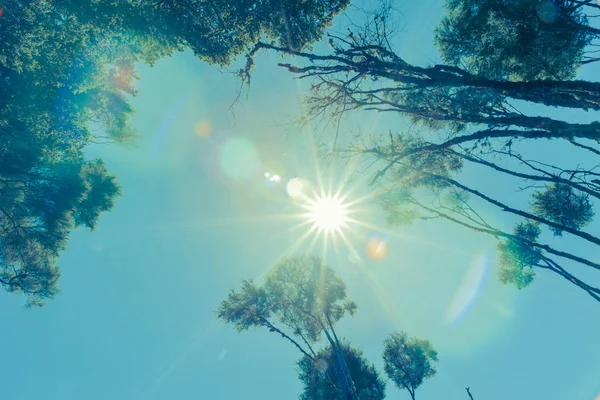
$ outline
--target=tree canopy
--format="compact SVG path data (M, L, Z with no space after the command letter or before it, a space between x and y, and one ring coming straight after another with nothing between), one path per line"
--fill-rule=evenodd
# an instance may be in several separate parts
M491 0L448 0L446 4L447 14L436 29L435 42L445 62L452 66L461 67L477 75L492 79L504 79L524 81L543 79L564 80L574 78L579 65L598 60L585 54L585 49L600 32L590 27L588 19L578 2L562 1L519 0L515 1Z
M297 347L305 357L314 361L316 356L312 346L324 335L335 353L338 365L336 370L338 374L335 378L339 384L338 388L345 399L355 399L356 393L349 377L349 373L342 355L341 345L333 326L346 314L353 315L356 310L356 304L347 299L345 285L327 265L317 257L306 256L294 258L284 258L278 261L267 277L264 286L258 286L252 281L244 281L240 292L232 291L226 300L221 303L217 311L217 316L225 322L233 323L238 331L261 326L279 334ZM286 328L279 328L278 324Z
M100 214L111 209L119 191L116 178L110 175L100 160L84 160L84 149L89 143L130 143L137 135L130 122L132 113L131 96L135 96L136 64L140 62L153 63L178 51L189 49L202 61L224 66L261 39L304 50L320 37L335 15L348 5L348 0L270 1L177 1L102 0L91 2L64 0L49 1L41 0L23 1L9 0L4 2L0 25L0 179L2 194L0 216L2 242L0 258L1 283L8 291L28 294L29 304L39 305L56 294L59 271L56 264L59 251L65 248L70 230L78 226L95 227Z
M434 376L436 371L432 364L438 361L437 354L429 341L416 338L408 338L404 332L396 332L389 335L384 341L384 347L383 358L385 371L392 381L400 388L406 389L414 400L416 389L422 384L424 379Z

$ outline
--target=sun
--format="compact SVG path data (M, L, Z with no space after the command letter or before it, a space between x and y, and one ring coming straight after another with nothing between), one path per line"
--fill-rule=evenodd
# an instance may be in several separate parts
M315 193L312 199L307 199L307 203L304 208L308 211L305 215L310 223L312 224L311 231L316 231L328 235L336 232L341 233L342 229L346 227L351 220L349 217L350 211L343 198L336 194L335 195L322 193L321 195Z

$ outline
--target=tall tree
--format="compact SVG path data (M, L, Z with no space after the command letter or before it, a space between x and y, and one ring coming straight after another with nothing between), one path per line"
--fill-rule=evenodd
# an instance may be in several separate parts
M261 38L301 49L318 39L334 16L348 4L348 0L270 1L178 1L101 0L92 2L65 0L35 0L29 1L7 0L2 4L3 13L0 19L0 179L2 194L0 220L3 252L0 256L2 275L0 283L11 292L30 294L28 304L42 305L44 298L51 298L57 293L56 282L59 274L57 265L58 251L65 248L69 231L79 225L94 227L101 212L110 210L119 191L115 179L109 175L101 162L84 160L83 149L90 143L128 143L137 135L129 122L133 111L129 101L134 94L135 64L141 62L152 63L177 51L191 49L200 59L215 64L226 65ZM51 227L46 220L52 213L56 218ZM49 184L56 184L62 189L50 190ZM27 269L27 279L20 271ZM57 203L65 208L53 209Z
M528 138L561 138L568 137L598 139L600 135L600 123L576 124L537 115L526 115L515 108L514 101L524 101L546 106L592 110L600 110L600 84L596 82L540 80L515 82L501 78L488 78L451 65L418 66L407 63L390 45L388 23L390 11L385 9L376 13L368 23L360 27L354 27L345 34L329 34L329 43L332 50L329 54L314 54L268 43L258 43L248 55L250 65L255 54L263 48L296 57L297 64L279 64L302 78L313 78L312 90L308 99L309 113L318 115L328 111L335 116L348 111L361 109L404 114L435 129L450 128L455 132L460 132L470 127L491 127L479 133L480 138L501 136L500 130L509 131L504 137L518 136ZM251 72L247 69L239 72L246 80Z
M561 0L557 1L521 0L510 1L496 0L447 0L446 5L447 13L437 28L435 41L445 62L451 65L464 68L473 74L493 79L504 79L524 81L542 79L563 80L572 79L580 65L599 60L590 53L586 53L584 48L600 35L600 31L592 28L581 7L575 2Z
M384 341L384 347L383 358L385 371L390 378L400 389L404 389L408 391L412 399L415 400L415 391L422 384L424 379L432 377L437 373L432 363L438 362L437 354L429 341L416 338L410 338L403 332L397 332L389 335Z
M262 48L297 57L295 64L279 64L302 78L312 79L312 90L307 101L309 116L340 116L347 112L368 110L408 116L419 131L415 134L404 133L384 135L375 143L367 143L360 135L349 149L334 154L363 155L370 158L369 165L381 165L371 184L380 184L383 194L379 200L389 214L390 224L407 223L415 219L444 219L473 230L491 235L497 239L501 263L500 280L522 288L531 282L536 270L552 271L600 302L600 288L575 276L563 263L567 261L576 266L600 270L600 265L580 254L559 249L544 242L544 228L555 234L567 234L590 245L600 246L600 238L584 230L594 215L593 200L600 198L600 181L594 165L571 167L539 159L539 152L530 158L522 153L521 143L533 140L560 139L565 146L596 156L600 154L600 121L580 124L540 115L528 115L515 108L516 100L556 107L599 110L600 104L600 84L596 82L539 80L531 81L514 81L482 77L458 67L448 65L416 66L405 62L391 47L388 35L386 10L382 10L361 27L354 27L345 34L330 34L331 53L317 54L259 43L247 57L251 58ZM479 188L480 184L464 181L459 175L464 165L482 167L513 180L514 186L531 195L530 206L516 207L496 193L487 193ZM488 221L490 207L517 219L513 230L491 225ZM441 140L429 139L437 133Z
M324 335L335 355L336 366L335 371L337 375L333 378L344 400L357 400L357 395L343 354L342 345L333 326L346 314L353 315L356 310L356 304L346 298L345 284L335 274L333 270L325 265L320 258L306 256L297 258L284 258L278 261L267 277L264 286L260 287L251 281L244 281L240 292L232 291L226 300L221 303L217 311L217 316L225 322L233 323L238 331L260 326L268 328L271 332L275 332L296 346L308 360L316 362L316 355L313 346Z

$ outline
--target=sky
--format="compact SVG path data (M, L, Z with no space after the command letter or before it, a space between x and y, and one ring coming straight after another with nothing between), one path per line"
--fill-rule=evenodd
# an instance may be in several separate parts
M96 145L88 150L88 157L102 157L124 189L113 211L102 215L96 231L76 230L60 260L62 293L41 309L24 309L22 298L0 292L0 311L2 315L2 399L225 399L293 400L302 390L296 375L297 350L273 333L259 329L240 333L216 320L214 312L221 300L246 277L259 280L278 258L290 251L307 228L293 229L298 221L280 216L297 211L285 192L286 181L297 176L316 183L320 178L337 189L354 165L330 165L314 156L315 144L332 140L332 129L322 125L298 126L306 85L275 65L280 59L272 54L260 55L249 92L231 109L239 84L234 75L202 63L187 52L158 62L153 68L140 64L134 123L140 135L131 147ZM382 227L383 216L371 203L363 202L362 217L383 228L358 230L351 241L361 257L360 267L352 263L348 249L341 245L327 252L327 261L348 284L348 295L359 304L358 313L341 321L336 331L364 350L365 355L381 370L382 339L397 329L431 341L439 355L438 374L416 391L419 399L467 400L465 387L469 386L476 400L534 399L555 400L594 400L600 393L600 308L595 301L555 276L540 272L531 286L521 291L498 283L494 240L445 223L427 221L389 231ZM399 2L401 29L393 44L408 61L426 63L439 57L432 43L432 30L443 15L442 1ZM406 122L399 117L362 113L345 120L341 135L359 127L363 133L405 128ZM477 169L466 169L463 179L511 199L513 188ZM389 253L384 260L370 260L363 251L372 234L387 234ZM584 162L582 154L565 152L558 143L544 143L544 156L571 162ZM367 194L366 184L358 178L344 186L350 197ZM599 262L600 254L566 241L571 249ZM411 398L388 382L387 399ZM508 230L514 221L496 213L489 218ZM594 119L589 115L561 114L564 119ZM270 182L263 173L279 174L281 182ZM582 78L594 79L593 68L582 70ZM597 224L588 230L599 236Z

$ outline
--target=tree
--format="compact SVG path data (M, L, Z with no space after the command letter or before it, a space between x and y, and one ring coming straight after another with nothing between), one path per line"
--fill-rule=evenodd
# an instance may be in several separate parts
M40 306L58 293L59 268L57 264L60 252L66 248L70 231L79 226L95 229L101 213L111 210L120 190L115 178L109 174L102 160L84 160L83 148L90 142L128 142L135 134L128 122L132 112L128 97L135 93L131 84L135 76L132 65L138 55L126 51L132 42L121 42L119 37L82 22L72 15L58 13L48 1L9 1L3 4L5 11L0 22L0 186L0 230L2 237L0 245L0 283L7 291L26 295L28 306Z
M95 227L100 213L110 210L119 191L116 180L109 175L101 161L85 161L83 151L89 143L131 143L137 134L129 122L134 111L129 101L135 94L135 65L140 62L152 64L161 58L189 48L203 61L225 66L261 38L300 49L306 48L319 37L335 15L348 5L348 0L270 1L177 1L102 0L90 2L67 0L38 0L26 1L8 0L3 3L3 14L0 20L0 187L2 193L0 219L3 252L0 261L2 276L0 283L11 292L28 294L28 304L42 305L43 299L56 296L59 271L56 265L59 251L65 249L69 231L77 226ZM51 190L50 184L59 184L61 189Z
M305 388L300 396L300 400L342 400L341 394L331 378L336 376L340 373L337 369L336 355L331 346L318 351L313 360L305 356L298 361L299 377ZM361 350L350 346L348 343L342 343L342 350L344 358L348 367L349 373L356 390L359 400L383 400L385 396L385 383L375 368L363 355Z
M580 5L576 2L562 1L517 0L508 2L500 0L448 0L446 4L447 14L436 29L435 42L445 62L453 66L461 67L476 75L494 79L504 79L526 81L543 79L562 80L572 79L580 65L599 60L585 53L585 49L600 32L591 27Z
M397 332L389 335L384 341L384 350L383 357L385 370L390 379L401 389L406 389L414 400L416 390L422 383L424 379L434 376L436 371L432 364L438 361L437 353L433 348L429 341L416 338L408 338L405 332Z
M347 313L352 316L358 306L346 298L345 285L318 257L281 258L268 274L263 285L259 285L249 280L243 280L240 290L230 292L226 300L221 302L216 313L219 319L234 326L237 331L244 331L254 327L263 327L281 336L299 350L303 357L298 361L299 377L304 387L300 400L381 400L385 398L385 383L373 365L366 360L361 350L338 338L334 325ZM405 333L394 333L385 340L384 361L386 371L391 379L402 388L405 383L414 400L414 392L424 379L436 374L431 362L437 361L437 355L428 341L413 338L408 340ZM327 346L315 350L321 336L325 336Z
M522 288L531 283L536 270L543 269L555 273L600 301L600 289L576 277L562 262L567 261L578 267L600 269L600 265L579 254L559 249L543 242L545 228L555 234L566 234L595 246L600 246L600 238L583 230L594 215L592 199L600 199L600 183L595 165L571 167L538 159L539 152L529 157L523 154L522 142L535 140L560 139L564 145L595 156L600 155L600 121L579 124L539 115L528 115L515 108L514 101L526 101L546 106L596 110L600 107L600 87L597 82L540 80L520 81L482 77L452 65L417 66L408 64L391 48L387 26L388 10L379 11L361 27L354 26L344 34L329 34L331 53L315 54L260 42L247 56L251 59L261 48L296 57L296 63L279 64L300 77L312 80L312 89L307 100L309 117L326 116L338 118L350 111L375 111L408 116L416 133L393 133L377 136L370 143L358 134L348 149L332 149L333 156L346 157L363 156L366 164L380 166L370 185L380 185L378 203L385 207L390 224L408 224L415 220L443 219L472 230L490 235L498 240L502 267L499 273L501 281ZM530 207L511 206L512 199L502 200L503 193L487 193L479 188L479 183L464 181L459 174L465 165L475 166L513 180L514 187L530 195ZM487 219L491 209L510 215L517 223L513 230L491 225ZM521 223L541 230L533 236L534 230L523 230ZM519 250L505 252L506 248Z
M334 328L335 323L347 314L353 315L356 310L356 304L346 298L345 284L319 258L306 256L297 258L282 258L267 276L264 286L257 286L253 281L244 281L239 292L233 291L219 306L217 313L218 318L235 326L238 331L261 326L277 333L294 345L309 360L315 363L317 356L312 346L324 335L335 355L336 364L334 381L344 400L357 400L357 395L343 354L342 345ZM276 324L282 325L291 332L286 332Z

